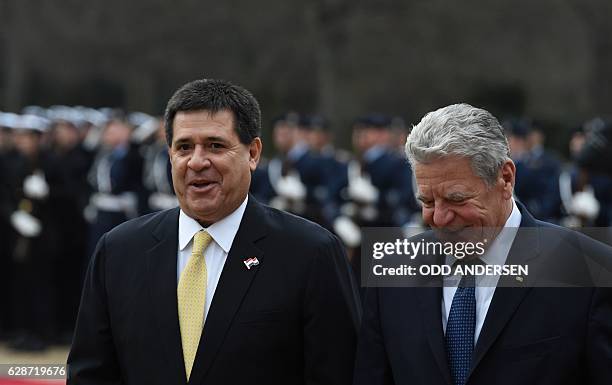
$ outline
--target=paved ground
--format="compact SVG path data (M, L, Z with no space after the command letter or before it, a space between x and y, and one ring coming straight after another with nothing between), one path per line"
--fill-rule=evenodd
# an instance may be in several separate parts
M16 352L8 349L5 344L0 344L0 363L5 364L13 363L14 364L39 363L52 364L65 364L69 347L67 346L54 346L48 349L43 352L29 353Z
M54 346L48 349L43 352L29 353L16 352L7 348L5 344L0 344L0 364L65 364L69 347L67 346ZM10 378L0 375L0 385L54 385L65 384L65 380L47 380Z
M6 379L0 378L0 385L65 385L66 381L64 380L44 380L22 379Z

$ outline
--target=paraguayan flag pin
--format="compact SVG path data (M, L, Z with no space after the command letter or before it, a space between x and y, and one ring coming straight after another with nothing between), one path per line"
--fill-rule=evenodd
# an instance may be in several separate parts
M252 257L244 260L243 262L248 270L249 270L254 266L260 265L258 260L257 257Z

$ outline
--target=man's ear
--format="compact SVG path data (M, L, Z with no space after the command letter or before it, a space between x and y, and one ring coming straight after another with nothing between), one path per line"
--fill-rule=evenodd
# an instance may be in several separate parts
M256 169L259 162L262 150L262 142L260 138L256 136L249 145L249 154L250 158L249 161L250 169L252 172Z
M516 167L512 160L508 159L502 164L500 176L500 182L503 187L503 192L504 198L509 199L512 197L513 190L515 183Z

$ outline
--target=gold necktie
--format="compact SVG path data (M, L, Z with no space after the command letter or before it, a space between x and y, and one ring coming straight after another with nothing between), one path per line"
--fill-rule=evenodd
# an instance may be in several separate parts
M179 319L183 353L187 380L189 380L195 357L203 328L207 280L207 270L204 255L204 251L212 239L210 235L205 231L200 231L193 237L193 244L192 253L189 260L180 277L177 291Z

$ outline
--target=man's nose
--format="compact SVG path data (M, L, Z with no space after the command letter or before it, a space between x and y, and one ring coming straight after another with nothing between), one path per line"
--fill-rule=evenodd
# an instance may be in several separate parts
M191 169L195 171L199 171L205 168L210 166L211 162L210 163L209 155L203 146L197 145L194 150L188 162L187 166Z
M434 226L438 228L442 227L446 227L450 225L455 217L454 212L447 207L443 204L437 204L434 209L433 218L433 222Z

